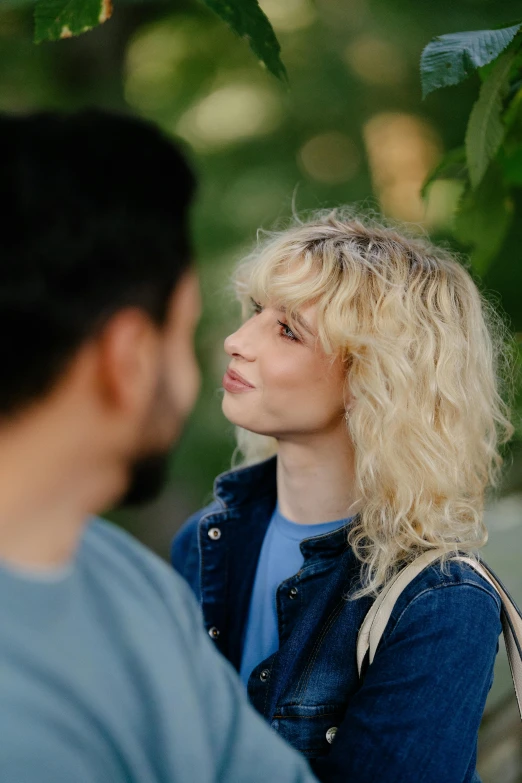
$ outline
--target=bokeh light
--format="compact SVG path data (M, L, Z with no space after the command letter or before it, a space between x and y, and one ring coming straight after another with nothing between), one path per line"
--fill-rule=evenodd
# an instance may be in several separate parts
M227 84L215 90L200 100L185 113L175 128L177 133L191 143L193 147L199 151L208 151L240 141L247 138L264 135L276 129L282 118L281 104L276 91L268 85L244 83Z
M209 49L212 45L213 25L204 25L198 19L180 16L159 23L155 22L140 28L130 41L126 52L124 68L124 88L126 101L138 111L148 114L172 110L173 104L180 101L187 88L187 71L192 70L198 72L207 59Z
M299 151L298 158L301 169L310 177L320 182L334 184L346 182L356 175L361 165L361 156L354 141L348 135L335 131L316 135L308 140Z
M262 9L271 21L274 28L277 32L292 32L304 29L314 23L317 17L317 11L314 3L310 0L261 0L260 5Z
M406 80L408 71L406 62L399 48L387 40L369 35L363 35L350 42L344 52L344 59L353 72L363 81L369 84L387 86L396 86L401 84Z
M433 127L425 120L412 114L384 112L374 115L364 126L364 137L374 186L384 213L395 219L428 225L429 221L425 204L420 193L423 183L441 155L442 149L441 141Z

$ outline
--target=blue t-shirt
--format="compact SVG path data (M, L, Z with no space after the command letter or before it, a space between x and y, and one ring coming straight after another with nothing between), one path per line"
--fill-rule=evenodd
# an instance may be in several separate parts
M256 572L245 633L240 672L241 678L246 685L253 669L261 662L278 650L279 644L276 593L280 584L297 573L303 564L304 559L300 549L300 543L305 539L328 533L348 524L348 519L316 524L302 524L293 522L284 517L276 506L263 541Z
M266 783L267 779L291 783L314 783L305 761L273 732L249 705L243 687L229 663L219 654L203 628L199 608L185 581L129 536L110 525L97 521L88 526L72 566L58 571L35 573L12 569L0 563L0 780L4 783L219 783Z

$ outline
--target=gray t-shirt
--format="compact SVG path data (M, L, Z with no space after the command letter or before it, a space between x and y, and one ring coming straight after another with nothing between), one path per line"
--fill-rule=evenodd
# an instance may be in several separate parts
M72 567L51 575L24 573L0 565L0 782L6 783L217 783L223 781L257 783L314 783L306 763L265 724L249 705L235 672L216 650L201 625L201 614L187 585L160 560L117 528L96 519L88 525Z

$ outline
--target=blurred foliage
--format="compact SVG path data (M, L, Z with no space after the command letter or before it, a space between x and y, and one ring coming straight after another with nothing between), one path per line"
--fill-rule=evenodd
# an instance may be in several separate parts
M287 77L285 68L280 57L280 46L269 21L256 0L204 0L202 1L227 23L234 32L248 41L253 52L271 73L284 81ZM79 35L91 30L111 17L113 9L112 0L26 0L26 2L36 2L35 11L35 40L38 44L46 40L54 41ZM10 0L19 5L24 0Z
M428 178L423 188L423 194L429 193L430 186L440 178L446 180L450 177L462 185L462 194L457 206L452 228L455 238L471 251L471 259L476 270L482 274L499 253L515 213L515 204L512 197L514 189L522 187L520 172L522 157L522 47L521 22L506 28L449 34L435 38L423 51L421 59L421 73L424 96L441 87L457 84L467 78L473 70L478 69L482 81L478 97L470 113L465 136L465 146L449 151Z
M279 39L291 89L260 68L248 47L210 9L196 0L132 2L116 0L112 19L88 34L54 43L33 44L32 3L22 0L2 0L0 7L0 110L13 111L53 108L72 110L88 105L133 112L150 119L183 140L199 174L200 188L193 216L196 258L201 270L204 310L198 336L198 352L204 376L201 398L172 461L172 495L147 517L125 514L119 518L145 538L145 524L164 525L164 533L153 541L161 551L184 515L208 499L215 475L229 467L234 444L233 429L221 416L219 388L226 361L221 342L240 320L228 280L233 263L252 246L258 228L286 222L294 208L300 212L349 202L382 209L390 217L408 222L460 251L483 233L498 253L489 265L475 253L479 283L500 303L513 330L522 334L522 264L518 255L522 242L522 221L512 220L522 207L522 193L514 185L522 180L522 157L506 141L472 197L480 201L482 217L469 208L465 151L444 159L445 152L463 145L469 117L482 81L478 70L449 90L438 90L422 103L419 60L423 48L433 37L472 28L495 29L518 14L520 4L506 0L500 6L480 0L445 0L421 6L411 0L262 0L260 4ZM430 172L445 160L423 201L420 191ZM501 180L507 188L505 198L489 198ZM508 95L513 112L521 99ZM455 231L455 212L460 202L462 206Z

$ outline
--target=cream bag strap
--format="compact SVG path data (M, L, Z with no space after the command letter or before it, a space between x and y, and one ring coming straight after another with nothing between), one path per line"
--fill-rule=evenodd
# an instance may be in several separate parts
M357 664L360 677L362 666L367 654L369 665L373 662L376 651L397 600L408 584L429 565L442 556L443 550L432 550L426 552L398 573L377 597L367 614L359 631L357 643ZM500 581L486 564L467 557L458 556L450 558L466 563L484 578L499 594L502 604L501 618L504 638L520 714L522 719L522 614Z

